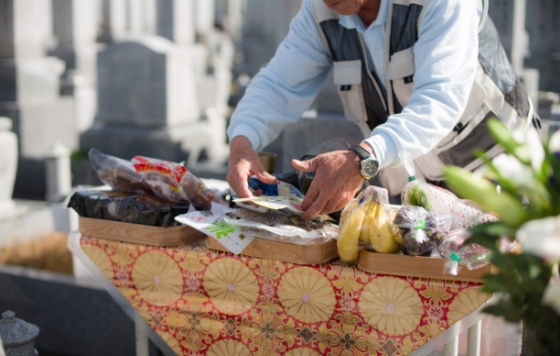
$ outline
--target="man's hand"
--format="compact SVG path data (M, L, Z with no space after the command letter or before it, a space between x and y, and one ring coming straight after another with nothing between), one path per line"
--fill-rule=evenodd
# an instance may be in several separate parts
M315 176L302 204L302 208L305 212L301 217L305 219L310 219L319 214L329 214L341 210L354 196L363 183L364 179L360 173L360 161L355 152L348 151L334 151L319 155L313 159L304 161L292 160L292 164L296 169L306 172L316 172ZM363 143L360 145L372 153L372 150L368 144Z
M227 181L232 188L238 195L239 198L248 198L253 196L248 188L247 182L250 176L256 175L259 180L268 184L272 184L276 182L275 177L266 172L258 155L252 147L248 139L243 136L236 136L230 143L230 152L228 160L228 168Z

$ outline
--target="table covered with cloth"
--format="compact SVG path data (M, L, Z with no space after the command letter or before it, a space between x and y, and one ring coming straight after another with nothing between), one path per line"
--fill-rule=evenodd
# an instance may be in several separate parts
M185 246L170 248L146 246L88 237L80 237L79 244L82 250L171 349L179 355L245 356L250 355L407 355L486 302L490 297L480 292L480 285L475 283L372 274L339 262L308 266L212 251L206 248L203 240Z

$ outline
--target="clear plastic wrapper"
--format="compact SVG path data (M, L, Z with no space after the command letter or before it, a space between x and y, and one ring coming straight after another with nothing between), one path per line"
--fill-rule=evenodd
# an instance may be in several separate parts
M120 191L85 190L76 192L70 199L68 207L73 209L80 215L78 216L130 223L162 227L175 226L179 224L174 220L176 216L187 213L189 209L189 204L184 205L180 205L152 196L147 196L142 194L128 193Z
M390 222L390 209L387 189L372 186L366 188L354 199L346 206L342 213L339 232L338 247L339 256L346 262L355 262L358 258L359 250L365 248L370 248L380 253L397 253L399 250L399 245L397 241L395 231Z
M483 212L470 202L460 199L448 190L423 182L416 180L411 164L405 164L409 177L409 182L403 189L401 196L402 205L420 206L428 211L447 216L451 216L446 227L448 230L467 229L476 225L497 220L493 215Z
M472 270L484 267L489 264L488 257L491 251L477 244L470 244L466 242L471 235L466 231L462 230L457 230L451 232L440 244L438 248L440 253L446 260L444 267L444 273L455 275L459 273L463 266L465 266L470 270Z
M197 209L208 210L211 208L211 202L213 198L213 192L205 186L201 180L189 171L183 165L167 161L139 156L135 156L132 160L136 172L142 176L142 180L150 187L155 195L172 201L190 201Z
M90 160L94 169L101 180L114 189L130 192L141 192L154 195L167 200L178 203L190 202L196 209L210 210L213 197L213 192L204 185L201 180L191 173L181 164L146 157L136 156L130 162L102 153L95 149L91 149L89 153Z
M403 206L397 213L392 223L399 228L399 236L398 241L403 247L403 253L415 256L425 255L429 255L435 246L437 245L444 239L448 232L450 216L441 215L428 211L422 207L416 206Z
M304 211L300 209L303 199L296 196L268 196L262 195L257 197L245 198L241 198L233 199L233 202L245 209L261 213L274 212L279 212L299 216L303 215ZM333 219L327 215L321 214L315 216L312 220L317 221L333 221Z
M101 181L116 190L119 190L127 192L144 193L149 192L149 187L143 184L141 175L137 173L132 162L112 156L104 154L93 147L89 152L89 156L92 167Z
M246 236L252 236L264 239L302 245L307 245L323 243L338 236L339 231L338 226L326 221L318 221L304 220L297 216L276 212L261 213L245 209L241 209L224 215L220 220L234 226L239 226L242 233Z

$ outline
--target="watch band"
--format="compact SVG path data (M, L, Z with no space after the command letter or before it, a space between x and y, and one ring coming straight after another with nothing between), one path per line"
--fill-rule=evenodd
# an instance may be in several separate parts
M360 146L358 145L357 145L352 147L348 150L350 150L356 153L360 159L361 160L363 160L372 155L369 152Z

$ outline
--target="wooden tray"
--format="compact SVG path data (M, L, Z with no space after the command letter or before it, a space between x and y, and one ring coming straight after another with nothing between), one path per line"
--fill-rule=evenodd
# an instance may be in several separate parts
M328 262L338 257L337 248L337 242L334 238L322 244L308 245L298 245L256 238L243 250L241 254L254 257L271 259L300 264L319 264ZM215 238L208 236L206 240L206 246L211 249L220 251L229 252L223 245L218 242Z
M361 250L359 257L359 268L368 272L391 275L415 277L435 279L454 280L459 280L473 282L483 282L482 277L485 274L491 273L495 270L491 265L475 270L469 270L464 266L457 276L444 274L444 267L445 259L442 258L418 257L404 255L384 254L374 252L366 250Z
M79 217L80 233L85 236L108 239L133 243L157 246L174 246L187 244L206 235L186 225L170 227L159 227L113 221L100 219Z

